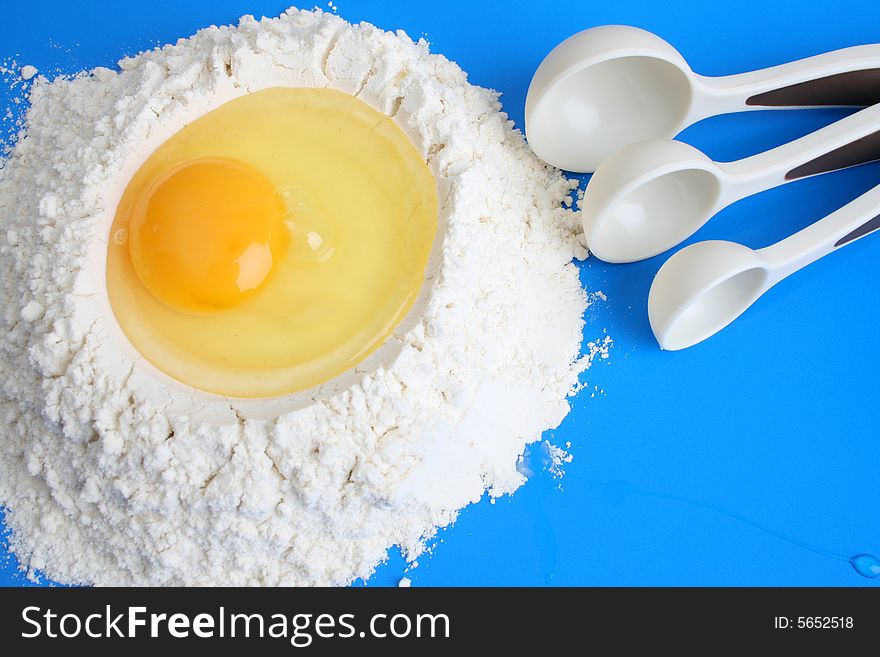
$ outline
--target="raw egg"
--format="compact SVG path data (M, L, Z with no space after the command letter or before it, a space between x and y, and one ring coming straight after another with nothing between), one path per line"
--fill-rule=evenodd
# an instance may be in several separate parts
M248 398L279 396L319 385L357 364L381 345L410 310L420 291L437 228L437 187L423 157L394 121L349 94L329 89L271 88L230 101L186 126L157 149L132 177L120 200L108 242L107 281L109 298L118 323L135 348L157 368L186 385L225 396Z

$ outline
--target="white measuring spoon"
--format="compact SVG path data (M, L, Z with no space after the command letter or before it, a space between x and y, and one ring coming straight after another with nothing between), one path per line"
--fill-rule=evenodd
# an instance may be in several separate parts
M679 350L696 344L715 334L733 321L770 288L791 274L835 250L880 228L880 184L844 207L778 243L756 251L740 244L724 241L705 241L688 246L675 254L661 267L651 286L648 302L648 313L651 327L662 349Z
M669 43L649 32L629 26L604 26L585 30L562 42L548 54L537 70L529 87L525 112L526 135L534 152L549 164L575 172L593 172L607 156L626 144L651 138L672 138L690 124L713 115L756 109L828 106L866 106L880 102L880 45L855 46L753 72L721 77L704 77L693 72L685 60Z
M874 105L785 145L735 162L715 163L695 147L672 140L651 140L625 146L601 164L589 182L584 195L582 217L587 244L591 253L602 260L615 263L630 262L654 256L676 245L694 233L723 208L745 197L799 179L880 159L880 105Z

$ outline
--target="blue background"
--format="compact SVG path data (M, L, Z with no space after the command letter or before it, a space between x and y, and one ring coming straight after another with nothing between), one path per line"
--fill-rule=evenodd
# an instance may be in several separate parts
M596 363L586 376L589 387L573 401L573 412L548 439L560 445L571 440L574 458L559 481L544 469L539 448L529 457L535 476L513 496L467 508L452 529L441 532L436 550L408 575L416 585L877 585L880 581L861 578L845 559L860 552L880 553L880 488L878 484L878 327L880 323L880 236L871 236L829 257L774 289L731 327L709 341L684 352L662 353L652 339L645 311L648 287L664 256L634 265L614 266L590 258L581 268L584 284L609 296L588 309L587 340L611 335L615 342L610 360ZM429 38L435 50L460 63L474 83L501 90L506 110L520 127L529 79L545 53L574 31L604 23L633 24L656 32L676 46L699 74L720 75L763 67L849 45L880 41L880 8L875 1L698 3L678 0L626 2L369 2L338 0L340 16ZM234 22L240 14L276 15L286 7L284 1L4 2L0 34L0 58L12 56L49 74L115 63L118 57L183 37L208 24ZM880 166L872 165L796 183L744 201L718 215L695 239L727 238L755 247L767 245L816 220L880 182ZM681 136L719 160L741 158L801 136L845 114L837 109L718 117L690 129ZM394 586L407 566L395 551L369 583ZM27 584L10 559L0 573L0 584Z

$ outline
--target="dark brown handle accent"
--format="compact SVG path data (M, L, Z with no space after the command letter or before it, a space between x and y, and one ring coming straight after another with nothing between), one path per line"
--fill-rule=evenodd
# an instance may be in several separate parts
M867 69L836 74L826 77L803 82L752 96L746 100L746 105L771 107L800 106L870 106L880 102L880 69Z
M880 160L880 130L820 156L793 169L785 175L785 180L793 180L813 175L842 169L874 161Z
M873 218L843 237L834 244L835 248L839 247L866 235L876 230L880 229L880 215Z

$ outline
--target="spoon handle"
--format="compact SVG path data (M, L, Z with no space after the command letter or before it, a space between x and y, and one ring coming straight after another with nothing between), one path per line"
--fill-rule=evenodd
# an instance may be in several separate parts
M707 117L715 114L753 109L834 106L868 106L880 102L880 44L870 44L841 49L761 70L721 77L695 76L695 81L702 87L704 101L697 113Z
M773 284L794 272L836 250L880 229L880 184L838 210L787 238L758 252L772 268L770 276Z
M719 163L720 169L730 176L729 202L802 178L880 160L880 105L873 105L796 140L762 153L733 162Z

